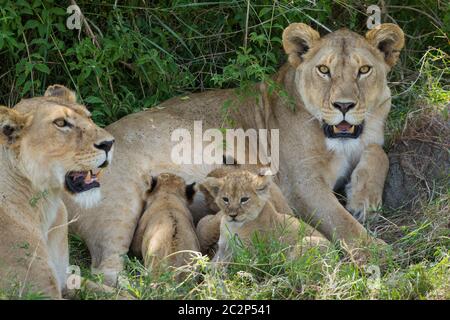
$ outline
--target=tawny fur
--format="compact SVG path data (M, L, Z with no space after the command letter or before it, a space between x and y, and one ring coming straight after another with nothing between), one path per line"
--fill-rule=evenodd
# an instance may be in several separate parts
M222 178L228 174L240 170L247 170L251 172L256 173L262 172L264 168L260 166L227 165L213 170L209 173L208 173L207 177ZM269 191L270 193L270 200L278 212L289 214L293 214L292 210L287 202L278 186L275 184L271 184ZM220 210L215 203L215 199L202 184L198 184L198 190L204 194L206 203L211 210L216 213Z
M234 243L238 245L242 244L248 246L252 244L252 238L258 233L260 238L269 235L281 242L290 246L292 256L300 254L310 247L316 245L325 249L329 242L322 236L308 234L304 224L294 217L277 211L270 200L270 188L273 184L270 176L260 176L244 170L238 170L228 174L222 178L208 178L203 185L215 198L215 202L220 209L216 219L220 218L220 229L217 225L215 219L201 220L203 229L208 229L215 233L219 229L220 236L218 242L218 250L213 260L217 262L227 262L231 257L233 245L229 243L237 238L239 242Z
M193 135L194 121L202 120L203 130L223 127L225 117L238 129L279 129L280 144L279 161L280 167L276 180L290 204L301 216L329 239L339 240L352 249L359 248L361 243L373 241L364 227L353 215L362 221L370 214L370 209L379 205L389 161L383 150L384 125L391 105L391 95L387 83L387 74L404 42L403 31L393 24L382 24L365 37L348 30L338 30L320 38L315 30L304 24L291 24L283 34L283 45L289 58L272 80L294 100L294 104L265 83L255 84L252 94L241 96L234 90L218 90L175 97L154 108L124 117L106 129L116 136L117 157L105 177L104 193L107 199L95 210L85 210L71 203L69 213L74 216L84 213L72 229L85 240L93 257L93 270L104 274L106 279L114 284L123 266L123 255L127 253L143 206L144 178L150 172L154 175L163 172L170 172L181 176L189 183L195 181L201 182L210 171L220 166L203 164L179 165L172 162L171 154L174 143L171 139L172 130L183 127ZM358 104L347 112L348 120L357 123L364 120L364 129L359 138L340 141L326 138L322 129L323 120L333 125L342 120L342 115L331 103L339 99L355 100ZM200 192L191 205L195 222L210 212ZM332 189L347 181L348 199L347 208L340 204ZM325 78L318 73L320 63L330 67L331 78ZM373 66L370 73L358 78L358 69L365 65ZM231 105L224 114L223 105ZM204 146L211 144L205 141Z
M64 178L67 171L96 169L107 158L102 150L94 149L94 143L113 139L106 131L96 126L89 117L89 112L85 107L76 103L74 93L62 86L56 85L49 87L46 96L23 100L12 109L0 107L0 284L1 291L18 296L24 296L29 292L40 293L49 298L61 298L66 285L67 269L69 263L68 248L68 224L66 208L61 199L64 186ZM62 118L73 123L73 132L63 132L56 127L53 121ZM57 95L53 95L52 89L57 89Z
M205 201L214 213L215 214L207 215L200 220L197 225L196 230L199 239L200 247L203 253L212 257L216 251L220 235L221 214L219 213L220 209L217 205L215 197L210 193L203 183L198 185L198 189L205 195ZM286 199L280 189L275 183L271 183L268 190L269 194L268 200L277 212L293 216L294 215ZM257 174L263 171L261 167L256 167L252 168L249 166L228 165L214 170L209 173L206 178L224 178L229 174L243 172L246 170ZM320 233L309 226L305 224L305 233L314 236L321 236Z
M198 240L194 228L192 216L188 208L188 199L186 193L186 186L185 181L181 178L171 174L163 173L157 177L156 186L149 193L147 201L147 207L139 221L132 245L132 250L143 257L145 266L149 268L154 274L158 274L168 266L176 268L190 264L192 260L200 250Z

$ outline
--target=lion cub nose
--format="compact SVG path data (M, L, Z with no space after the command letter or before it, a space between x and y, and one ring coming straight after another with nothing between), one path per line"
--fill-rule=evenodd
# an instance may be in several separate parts
M233 218L237 217L237 214L229 214L230 217Z
M334 101L333 106L338 109L345 115L346 112L351 109L355 107L356 104L353 102L335 102Z
M94 144L94 147L101 150L105 151L107 154L110 151L115 141L116 140L110 140L108 141L103 141L98 144Z

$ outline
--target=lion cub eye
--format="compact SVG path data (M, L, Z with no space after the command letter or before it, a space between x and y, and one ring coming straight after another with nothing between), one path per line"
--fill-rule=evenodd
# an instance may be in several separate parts
M243 204L247 203L249 201L249 197L243 197L240 199L240 203Z
M323 65L319 65L317 68L319 72L325 75L328 75L330 72L329 68L327 66Z
M229 203L229 199L227 197L223 197L222 199L225 204L228 204Z
M62 118L60 119L58 119L53 122L56 126L61 128L68 127L72 127L72 125L64 119Z
M371 67L367 65L360 67L359 70L359 74L367 74L371 69Z

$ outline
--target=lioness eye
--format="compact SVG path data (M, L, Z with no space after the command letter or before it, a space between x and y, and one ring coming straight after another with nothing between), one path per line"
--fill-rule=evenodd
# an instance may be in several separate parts
M242 197L240 200L241 204L243 204L249 201L249 197Z
M325 74L329 74L330 71L328 67L324 65L320 65L317 67L320 73Z
M222 199L224 202L224 203L228 204L229 200L227 197L223 197Z
M56 126L61 128L66 127L71 127L71 125L64 119L58 119L54 121L54 123Z
M360 67L359 72L361 74L367 74L371 69L371 67L366 65L367 66L364 66Z

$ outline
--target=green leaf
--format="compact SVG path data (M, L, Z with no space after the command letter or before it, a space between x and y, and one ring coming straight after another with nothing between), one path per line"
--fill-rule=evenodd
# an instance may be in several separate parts
M25 23L24 28L24 30L30 29L34 29L38 27L41 24L36 20L29 20Z
M36 8L42 5L42 1L40 0L35 0L33 3L33 8Z
M49 9L49 13L52 14L59 16L64 16L66 15L66 11L61 8L57 7L54 7Z
M31 7L29 3L27 1L23 0L17 0L16 3L16 5L31 9Z
M39 71L47 74L50 74L50 70L48 66L44 64L37 64L33 67Z
M92 96L90 96L83 100L87 103L94 104L100 104L104 103L102 99L98 97Z
M29 81L25 83L21 93L23 94L21 95L24 95L30 91L32 83L33 82Z
M270 12L272 12L272 7L265 7L261 9L258 15L259 17L263 17L265 15Z

